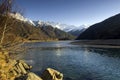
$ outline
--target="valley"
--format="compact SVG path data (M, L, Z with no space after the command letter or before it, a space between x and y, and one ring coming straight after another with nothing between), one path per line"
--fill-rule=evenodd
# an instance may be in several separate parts
M108 1L106 0L102 1L96 0L0 0L0 80L119 80L120 78L120 0L112 0ZM21 8L18 8L20 4Z

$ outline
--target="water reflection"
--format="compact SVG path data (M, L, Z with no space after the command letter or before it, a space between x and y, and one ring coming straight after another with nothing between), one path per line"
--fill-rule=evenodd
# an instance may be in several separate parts
M84 49L83 47L69 44L69 42L65 42L65 41L63 42L58 42L38 43L26 44L26 46L30 47L27 52L28 53L24 55L24 59L33 66L33 71L39 74L45 69L48 67L50 67L56 69L60 71L64 74L64 80L119 80L120 78L120 50L118 49L110 49L104 48L106 49L98 48L89 48L84 46Z
M90 52L89 48L85 48L84 51L85 49L84 54L84 58L86 62L88 62L89 52Z
M61 48L60 44L58 44L54 45L58 48L55 50L55 55L59 57L60 57L62 53L61 54L61 50L60 46Z
M55 52L58 57L62 56L61 55L61 53L60 49L57 49L56 52Z
M97 53L102 55L106 55L110 57L120 57L120 49L116 48L89 48L89 51L92 52Z

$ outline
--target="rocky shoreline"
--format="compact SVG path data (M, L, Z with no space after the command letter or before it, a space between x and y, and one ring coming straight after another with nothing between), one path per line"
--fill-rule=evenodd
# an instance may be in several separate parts
M14 60L9 57L9 53L7 52L0 52L0 80L63 80L63 74L56 70L49 68L46 69L41 75L42 76L39 76L29 70L33 67L31 66L26 63L24 62L26 61L20 60Z

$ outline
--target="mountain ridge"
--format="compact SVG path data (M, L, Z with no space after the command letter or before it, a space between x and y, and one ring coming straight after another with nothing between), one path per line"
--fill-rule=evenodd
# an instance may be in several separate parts
M27 18L26 18L19 13L10 13L10 17L11 15L12 17L17 19L28 23L35 26L44 25L45 26L50 25L54 27L55 28L61 29L62 30L66 32L70 32L69 33L72 31L73 32L74 30L74 32L79 30L79 31L83 29L84 28L89 27L89 25L85 25L77 26L72 25L62 24L57 22L45 21L40 20L36 21L33 21Z
M4 43L5 45L21 41L21 42L24 41L44 41L59 40L70 40L75 38L75 37L65 32L48 25L44 27L44 26L39 27L35 27L35 26L28 23L25 22L27 21L22 21L18 19L12 18L14 17L9 17L0 15L0 33L1 31L0 36L1 34L2 36L2 32L3 32L5 24L6 24L7 28L6 26L5 36L3 41L3 45ZM8 22L4 23L6 18L7 18L7 21ZM1 35L0 38L1 40L2 38L2 37Z
M79 36L77 39L77 40L82 39L89 39L87 40L92 39L90 40L99 39L120 39L120 13L118 14L106 19L103 21L99 23L97 23L91 26L81 34Z

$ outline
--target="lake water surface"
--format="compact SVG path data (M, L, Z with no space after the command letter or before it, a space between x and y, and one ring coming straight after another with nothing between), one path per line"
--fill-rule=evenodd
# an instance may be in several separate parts
M44 70L49 67L57 70L63 73L64 75L64 80L120 80L120 49L116 49L100 48L92 48L85 46L77 45L73 45L69 43L72 41L60 41L56 42L43 42L29 43L25 44L25 47L28 47L26 55L25 53L23 59L25 59L27 63L28 63L33 66L33 67L32 71L38 74L38 75Z

